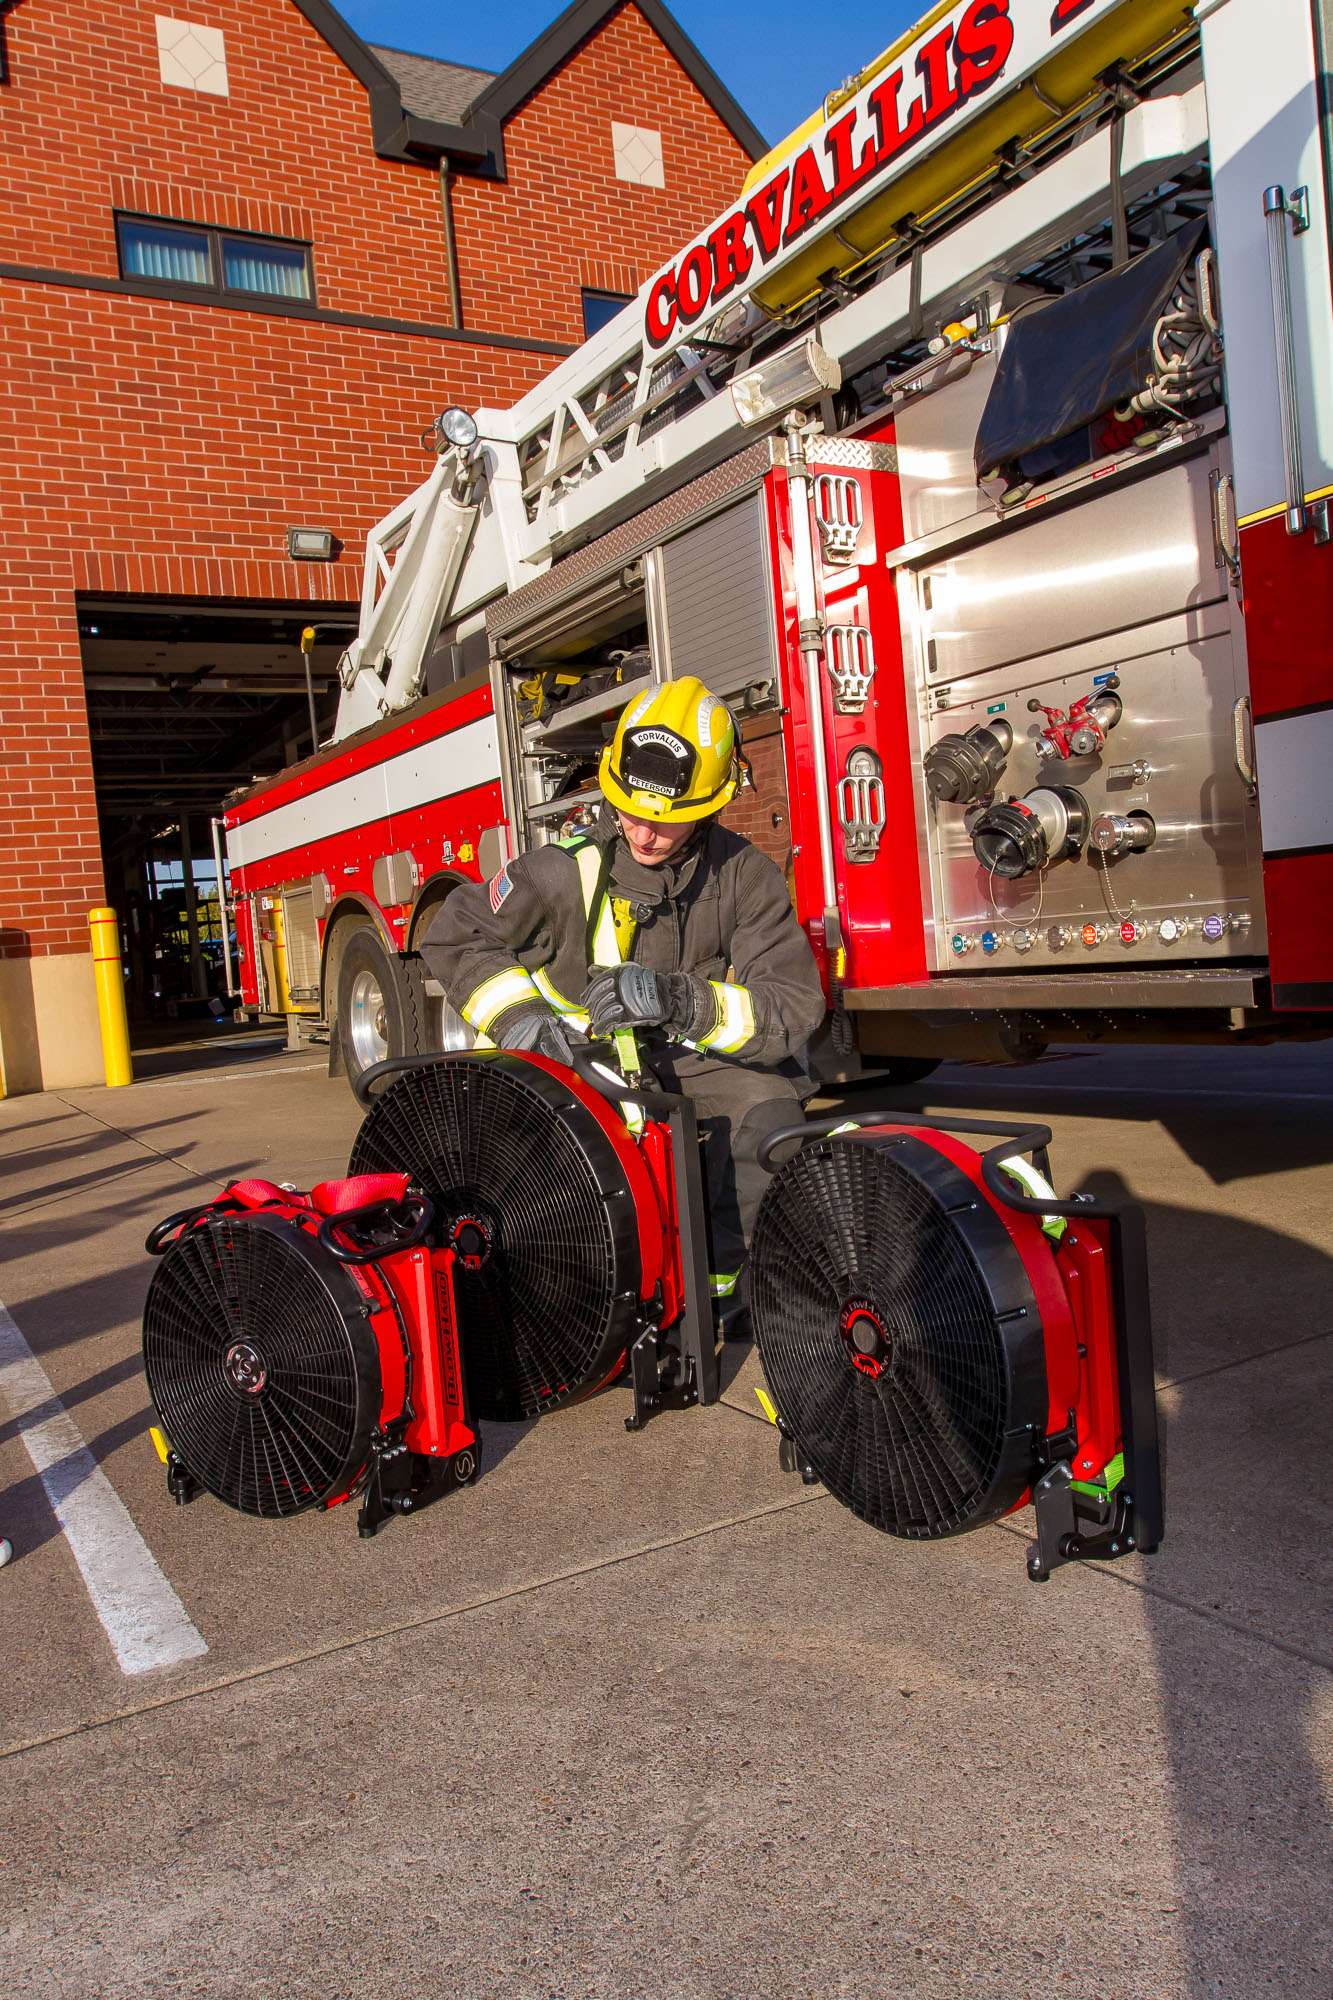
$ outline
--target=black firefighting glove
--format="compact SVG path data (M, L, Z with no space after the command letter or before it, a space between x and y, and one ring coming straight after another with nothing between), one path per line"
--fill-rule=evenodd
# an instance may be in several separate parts
M634 963L599 972L590 983L583 998L593 1036L605 1036L625 1028L662 1027L671 1038L695 1040L714 1026L716 1019L716 999L707 983L684 972L660 973Z
M535 1053L571 1067L573 1059L571 1046L560 1018L546 1005L532 1004L516 1009L499 1031L497 1037L500 1047L510 1052Z

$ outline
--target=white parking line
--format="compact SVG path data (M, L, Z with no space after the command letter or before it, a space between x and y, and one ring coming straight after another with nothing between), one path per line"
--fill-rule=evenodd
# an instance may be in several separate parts
M20 1436L62 1528L122 1672L131 1676L207 1653L207 1645L136 1528L129 1513L90 1451L8 1310L0 1302L0 1393L18 1424Z

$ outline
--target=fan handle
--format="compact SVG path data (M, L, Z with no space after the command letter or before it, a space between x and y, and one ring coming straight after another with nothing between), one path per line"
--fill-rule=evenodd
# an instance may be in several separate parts
M182 1232L205 1215L235 1211L242 1206L224 1193L202 1204L173 1213L154 1225L145 1240L145 1251L154 1256L163 1255L178 1233Z
M352 1082L353 1093L359 1105L367 1110L374 1100L373 1086L401 1073L417 1069L434 1067L444 1059L443 1052L437 1051L431 1053L390 1057L363 1070ZM480 1056L485 1057L486 1051L471 1051Z
M613 1045L608 1041L581 1041L572 1045L572 1066L579 1079L600 1095L618 1106L631 1103L654 1116L666 1119L682 1103L680 1097L657 1090L645 1089L642 1084L622 1077L618 1079L609 1073L605 1064ZM640 1039L646 1039L650 1031L636 1030Z
M414 1247L424 1240L434 1223L435 1207L425 1194L410 1194L400 1199L381 1200L325 1217L317 1231L318 1244L339 1262L354 1265L365 1265ZM377 1222L392 1231L394 1240L387 1243L358 1243L357 1232L368 1228ZM351 1237L351 1243L341 1240L342 1231Z

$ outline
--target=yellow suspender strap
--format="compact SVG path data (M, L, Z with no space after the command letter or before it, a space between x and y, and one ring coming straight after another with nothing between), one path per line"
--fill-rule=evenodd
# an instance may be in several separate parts
M579 872L586 927L590 922L590 911L600 877L600 852L584 836L576 835L557 842L575 857ZM542 997L554 1011L581 1031L587 1032L588 1016L581 1006L557 988L545 967L533 970L531 977Z
M624 897L612 897L610 901L614 927L622 958L630 951L637 928L637 920L633 913L633 906L629 899Z
M590 929L591 962L597 968L616 968L624 962L610 895L604 893L604 876L606 872L606 853L594 841L582 840L565 843L575 856L579 872L585 917ZM632 1030L616 1031L611 1039L625 1075L636 1075L643 1068Z

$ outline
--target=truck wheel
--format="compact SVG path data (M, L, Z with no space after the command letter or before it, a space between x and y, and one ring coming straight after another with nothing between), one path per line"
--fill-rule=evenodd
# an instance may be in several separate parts
M424 975L424 960L418 956L407 961L422 973L422 1016L425 1025L422 1047L444 1056L455 1056L467 1048L476 1048L476 1034L449 999L438 991L438 982L433 982L437 992L429 992ZM418 915L411 934L417 954L445 900L441 897Z
M447 998L441 994L438 998L427 996L428 1044L430 1049L452 1054L473 1049L476 1044L476 1033Z
M404 978L408 1031L407 1052L452 1054L475 1049L477 1034L444 994L431 994L422 958L414 955L401 958L398 966Z
M423 1049L426 1014L424 984L417 964L399 959L370 927L358 928L345 944L339 969L337 996L337 1030L343 1063L349 1082L353 1084L365 1070L388 1057L419 1053Z

